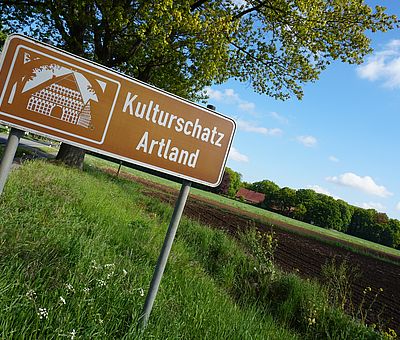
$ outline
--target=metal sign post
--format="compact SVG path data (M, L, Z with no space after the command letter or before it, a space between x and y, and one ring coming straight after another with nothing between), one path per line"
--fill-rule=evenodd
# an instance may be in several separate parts
M20 138L24 135L24 131L15 128L11 128L6 146L5 148L3 157L0 166L0 195L2 194L8 175L10 171L13 160L15 156L16 151L19 144Z
M139 329L144 330L147 326L152 309L164 271L169 255L175 236L191 187L191 182L184 180L182 184L178 198L176 202L174 210L166 236L164 242L153 276L144 306L142 314L139 320ZM207 109L216 110L215 106L211 105L207 105Z
M183 181L178 198L176 202L173 214L169 226L162 249L160 253L150 286L139 322L139 328L143 330L146 328L153 305L155 299L157 294L160 283L168 258L175 236L187 199L191 186L191 182L187 181Z

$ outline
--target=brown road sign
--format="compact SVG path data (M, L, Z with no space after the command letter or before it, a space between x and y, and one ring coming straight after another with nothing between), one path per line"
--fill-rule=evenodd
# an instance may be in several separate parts
M220 182L235 130L235 124L233 120L166 92L115 72L102 66L55 48L20 35L11 35L5 43L0 61L0 120L12 126L48 136L90 150L206 185L215 186Z

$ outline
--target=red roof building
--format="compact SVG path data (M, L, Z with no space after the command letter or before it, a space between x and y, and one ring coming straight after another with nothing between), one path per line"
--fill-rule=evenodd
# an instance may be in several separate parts
M240 188L236 194L235 197L238 198L243 198L246 202L254 204L258 204L264 201L265 197L265 194L257 192L243 188Z

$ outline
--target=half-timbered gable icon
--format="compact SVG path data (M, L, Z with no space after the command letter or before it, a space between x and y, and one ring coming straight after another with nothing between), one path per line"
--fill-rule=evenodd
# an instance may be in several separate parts
M69 69L69 73L56 76L53 75L50 79L43 79L43 81L37 81L34 87L29 89L30 97L27 106L28 110L55 118L73 124L87 128L91 127L92 118L91 107L91 100L97 101L97 97L93 92L88 90L89 82L80 74Z

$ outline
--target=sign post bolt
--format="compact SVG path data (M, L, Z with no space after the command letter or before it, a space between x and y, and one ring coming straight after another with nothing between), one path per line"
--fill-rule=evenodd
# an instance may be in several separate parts
M11 168L12 163L14 159L17 148L19 144L20 138L24 135L24 131L15 128L11 128L8 139L7 144L5 148L3 157L0 166L0 195L2 194L7 178Z

